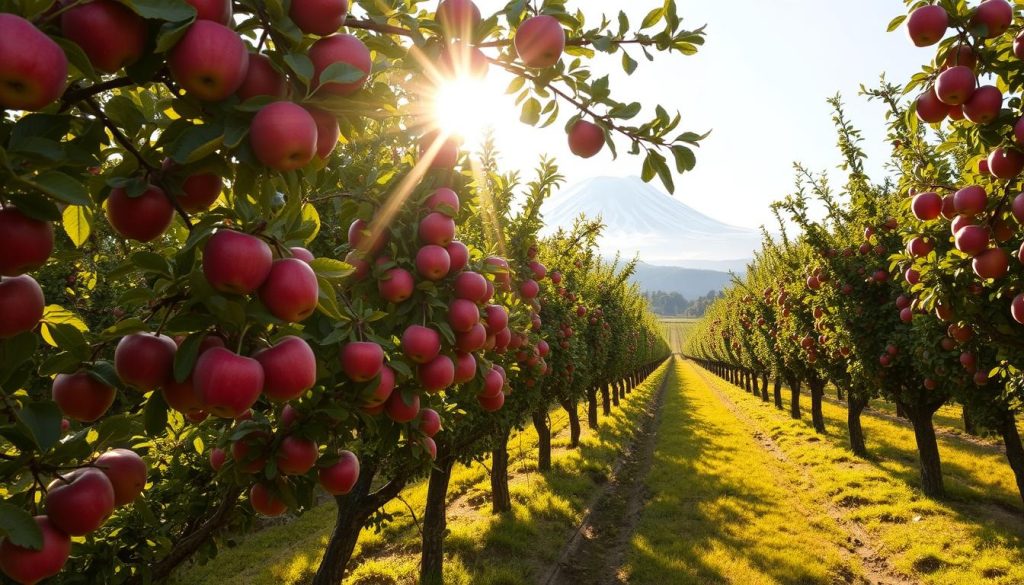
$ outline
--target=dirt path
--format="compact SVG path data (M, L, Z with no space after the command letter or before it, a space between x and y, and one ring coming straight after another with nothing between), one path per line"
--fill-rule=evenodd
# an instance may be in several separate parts
M652 463L657 429L665 390L674 375L674 369L669 361L667 372L659 387L646 406L641 424L637 427L632 441L615 465L610 480L591 502L581 523L563 549L558 562L540 583L544 585L609 585L624 582L619 572L624 562L626 551L639 519L647 494L644 482Z
M886 585L904 585L915 582L909 578L894 571L888 564L883 556L878 553L879 547L873 540L872 536L857 522L847 520L838 508L826 502L822 503L829 516L847 532L848 553L855 555L860 559L866 577L871 584ZM778 480L791 485L794 490L807 490L808 474L801 472L801 465L792 461L773 439L761 429L759 424L744 412L724 393L718 388L713 376L693 363L689 364L713 394L736 418L739 422L749 429L752 436L783 466L791 468L792 472L778 475Z

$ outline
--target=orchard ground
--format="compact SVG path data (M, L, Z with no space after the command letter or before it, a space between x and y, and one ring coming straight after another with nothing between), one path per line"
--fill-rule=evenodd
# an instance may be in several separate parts
M510 443L514 513L504 516L491 515L487 474L490 461L456 469L449 498L450 561L446 584L570 583L572 575L584 574L593 583L1024 583L1024 528L1012 476L997 445L962 434L958 414L951 409L940 412L940 447L951 495L945 502L926 499L917 488L916 455L911 428L884 403L874 403L863 419L873 456L861 461L848 454L844 407L833 400L824 405L828 434L816 435L809 420L798 420L676 355L623 401L623 407L595 431L585 431L581 451L568 450L567 419L561 410L551 411L554 445L553 471L538 474L533 457L536 435L531 428L514 435ZM180 570L174 583L304 583L314 569L331 530L332 516L327 506L242 537L212 563ZM412 486L385 510L393 518L378 532L364 531L356 553L354 570L345 583L415 583L418 576L419 529L427 489L425 482ZM652 453L636 480L615 476L623 453L647 441ZM666 319L663 331L675 351L680 351L695 322ZM654 417L654 433L643 435L644 417ZM610 517L631 533L605 530Z

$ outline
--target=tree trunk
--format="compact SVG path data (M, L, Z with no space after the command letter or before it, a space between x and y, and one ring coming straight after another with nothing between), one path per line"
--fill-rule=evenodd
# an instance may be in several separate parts
M490 474L491 486L492 510L493 514L500 514L511 510L511 501L508 482L508 470L509 456L507 446L511 430L506 428L498 439L497 445L492 452L492 462Z
M900 418L908 418L908 417L902 405L898 402L896 402L896 416Z
M547 419L547 412L540 410L533 413L532 418L534 426L538 435L538 470L542 472L550 470L551 466L551 433Z
M977 426L967 407L965 405L962 409L962 419L965 432L970 435L977 436L978 432Z
M842 388L843 387L837 386L836 388L837 400L841 402L845 400L844 392Z
M782 381L780 377L776 377L774 381L774 385L773 390L775 407L780 410L784 409L782 394Z
M607 417L611 415L611 401L610 392L612 391L611 384L605 384L601 386L602 404L602 414Z
M807 381L811 391L812 405L812 423L816 432L822 434L826 432L822 408L822 400L824 393L825 382L815 376Z
M422 537L421 570L420 584L425 585L443 585L444 543L446 532L446 503L451 474L456 459L450 454L440 455L431 471L429 479L426 505L423 518Z
M1019 493L1024 501L1024 450L1013 413L1007 412L1005 417L1000 426L1000 433L1002 436L1006 450L1007 459L1014 474Z
M612 389L612 405L617 409L620 405L620 395L624 395L624 388L627 383L621 380L616 382Z
M581 428L578 407L575 401L571 400L561 401L561 407L565 410L569 417L570 429L570 446L574 449L578 448L581 434Z
M770 401L769 392L769 377L767 373L762 373L762 380L761 397L762 401L766 403Z
M588 407L587 411L588 425L592 430L597 429L599 424L598 419L598 398L597 400L598 387L596 386L590 388L587 395Z
M745 383L745 388L747 392L755 392L752 381L753 377L749 371L744 371Z
M407 483L409 477L403 476L394 478L375 492L370 491L377 472L376 466L371 463L364 461L361 467L359 479L349 494L335 497L338 511L334 530L316 574L312 581L312 585L340 585L357 542L359 535L369 518L374 512L397 496Z
M791 397L790 412L791 418L799 420L801 418L800 401L801 380L796 378L789 380L791 392Z
M932 417L935 410L929 407L916 405L912 407L908 405L901 405L912 422L919 454L922 483L922 489L926 496L933 498L942 498L945 494L941 469L941 462Z
M848 426L851 449L855 455L863 458L867 457L867 452L864 433L861 422L861 415L867 404L868 400L862 397L859 392L852 391L848 393L847 410Z

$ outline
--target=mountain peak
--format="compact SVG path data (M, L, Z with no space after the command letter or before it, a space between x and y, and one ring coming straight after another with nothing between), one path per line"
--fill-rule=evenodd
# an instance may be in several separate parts
M609 255L619 252L628 257L637 254L649 264L706 268L716 267L742 270L761 243L761 233L757 230L729 225L697 211L676 198L636 177L612 177L600 176L587 179L565 189L550 198L541 209L547 224L546 233L551 233L561 227L570 227L581 214L594 218L601 217L607 227L599 243L602 254Z

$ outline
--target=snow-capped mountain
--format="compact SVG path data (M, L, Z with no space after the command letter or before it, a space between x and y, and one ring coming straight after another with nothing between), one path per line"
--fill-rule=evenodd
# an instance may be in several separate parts
M743 272L747 263L761 243L761 234L758 230L728 225L705 215L637 177L595 177L565 189L548 200L542 209L546 224L545 233L550 233L561 227L570 227L576 218L582 214L592 218L601 217L607 227L599 243L602 253L609 257L620 251L627 259L638 253L642 261L652 265Z

